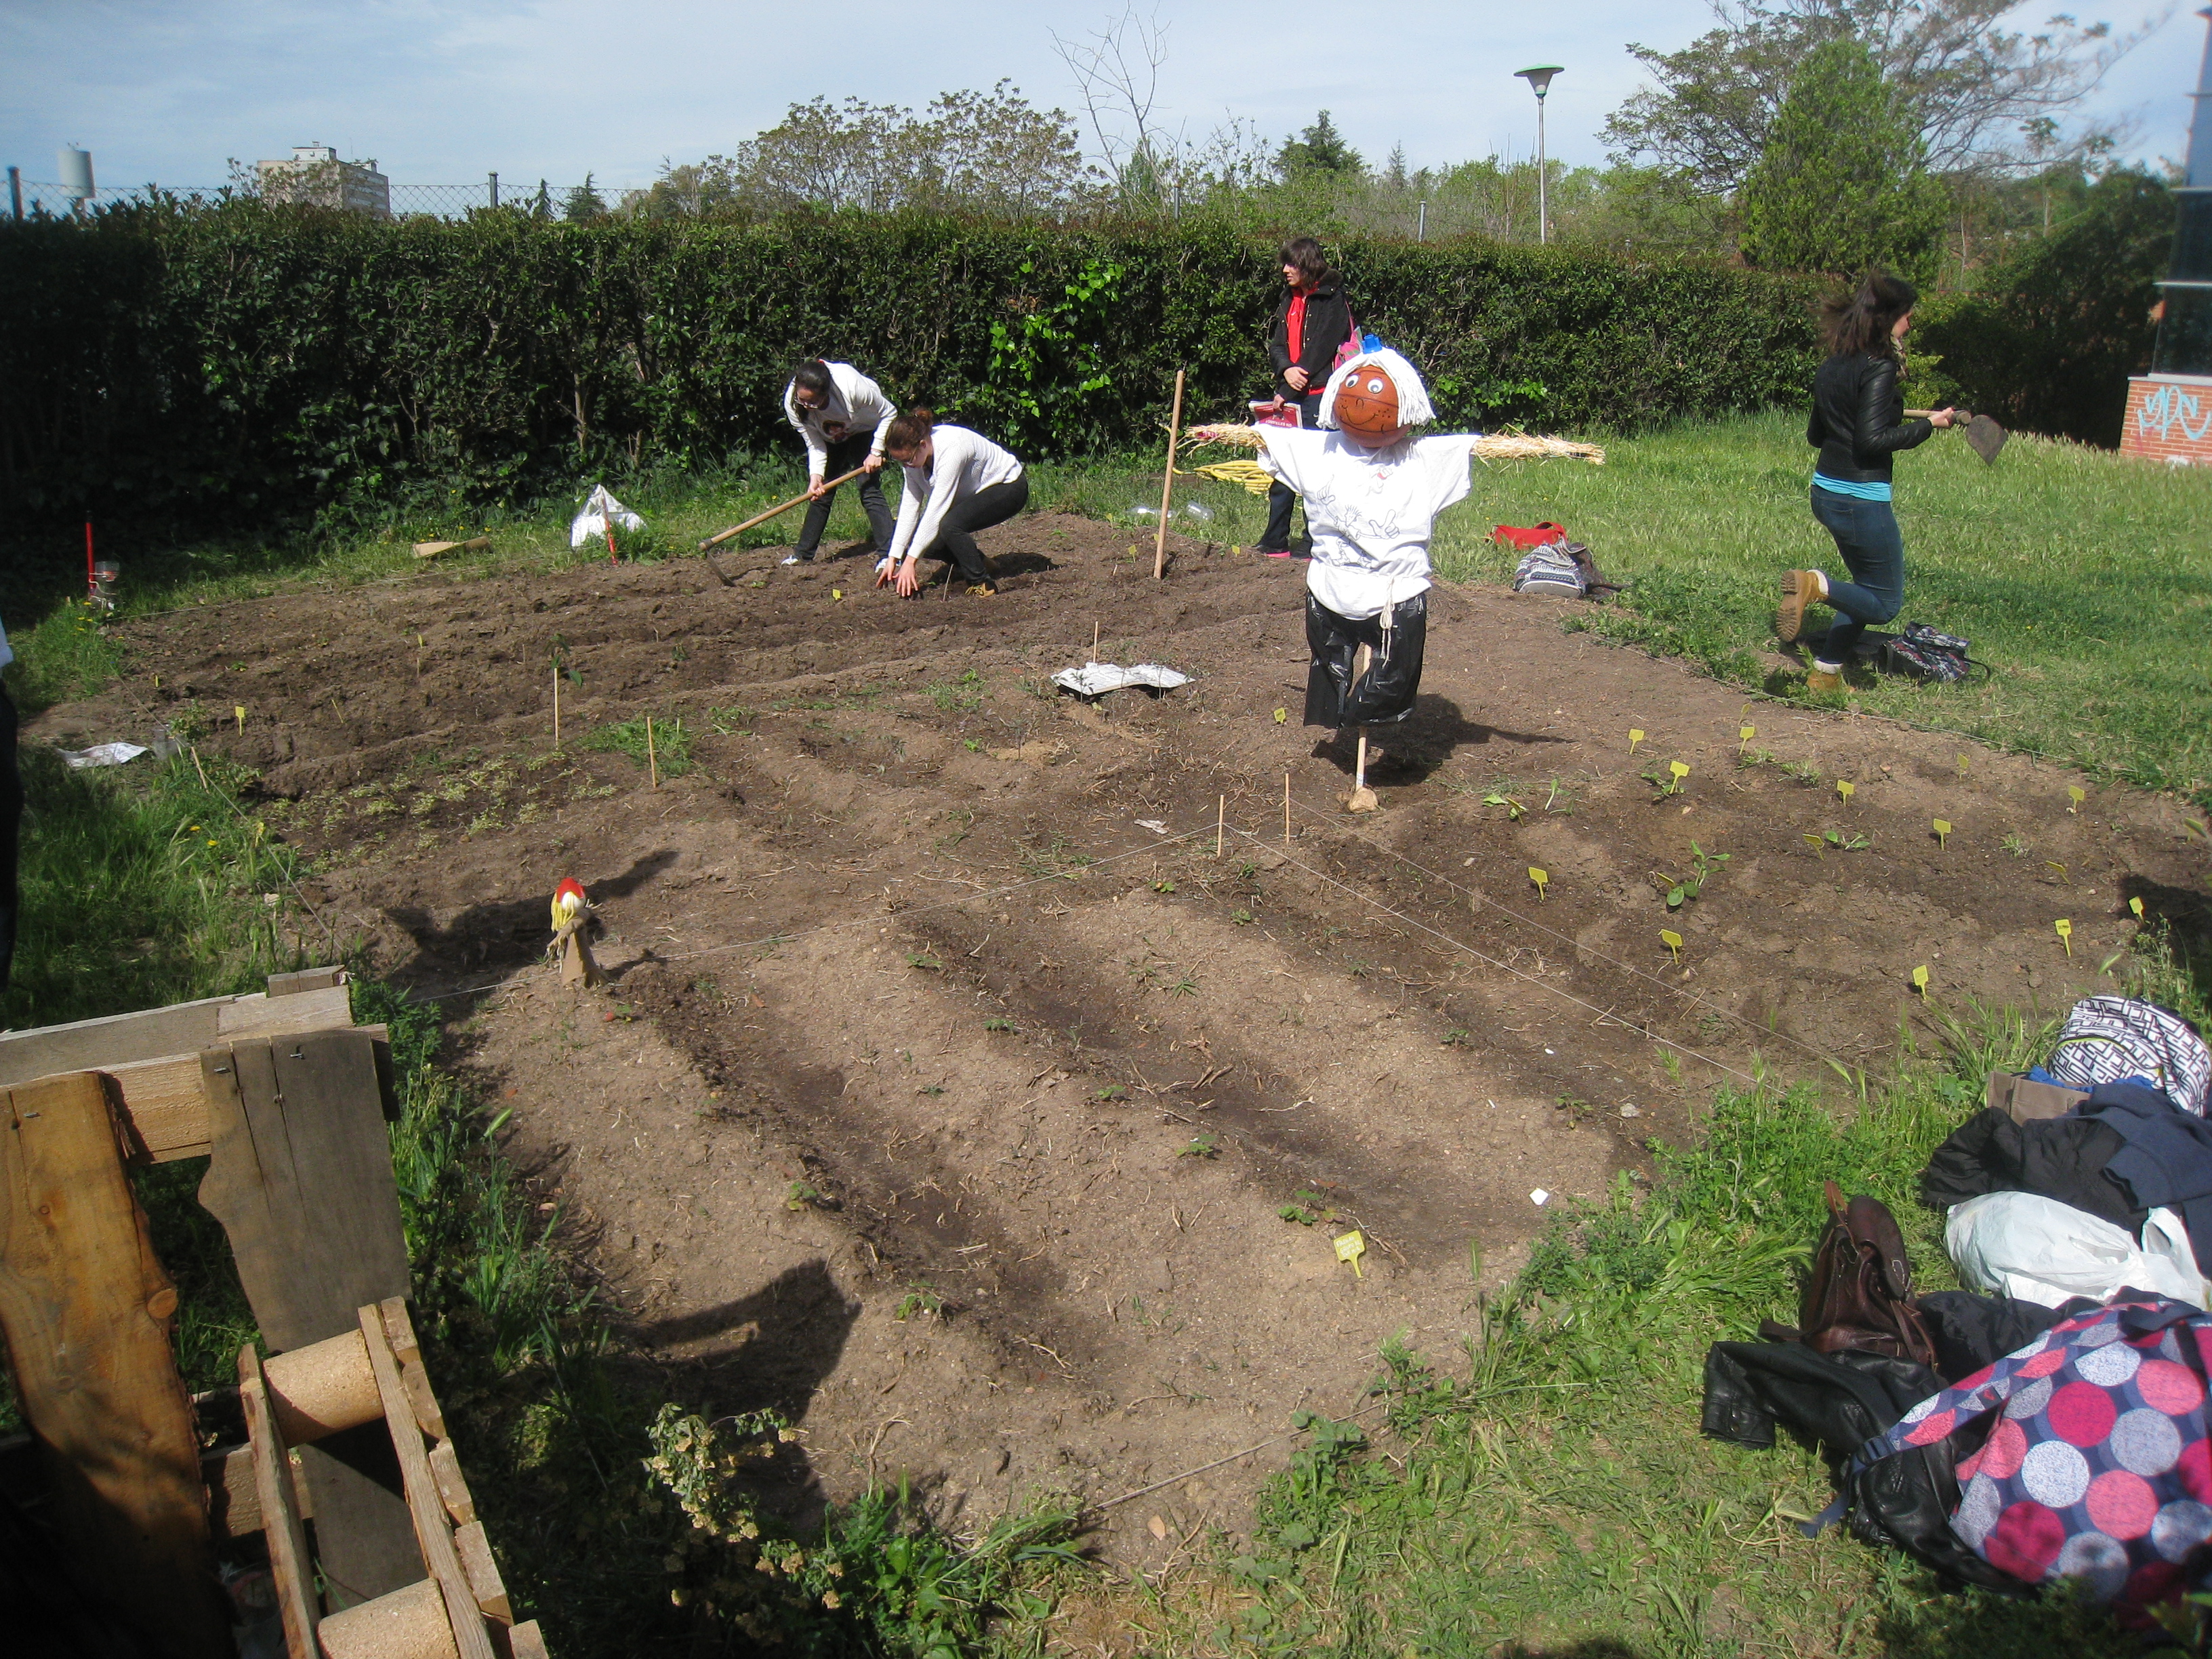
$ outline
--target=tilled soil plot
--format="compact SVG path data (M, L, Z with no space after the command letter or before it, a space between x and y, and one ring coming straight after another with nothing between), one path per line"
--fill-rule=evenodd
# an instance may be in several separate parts
M794 1504L906 1474L954 1519L1054 1492L1103 1504L1112 1549L1156 1567L1213 1522L1237 1531L1296 1409L1353 1412L1386 1337L1448 1352L1559 1205L1644 1175L1649 1138L1688 1139L1714 1089L1768 1070L1846 1092L1832 1067L1881 1073L1921 1019L1908 975L1926 964L1932 999L2064 1006L2131 932L2130 896L2158 911L2201 902L2201 882L2169 802L2101 787L2074 804L2070 774L1894 725L1758 703L1667 663L1560 632L1560 604L1471 589L1435 594L1421 707L1390 736L1378 816L1346 816L1347 756L1303 726L1302 569L1180 541L1164 584L1150 580L1151 545L1086 520L1036 515L990 534L1006 591L897 602L854 556L796 574L742 555L725 587L696 561L466 580L442 574L182 612L130 628L131 676L116 693L44 716L34 736L127 737L190 708L222 716L198 741L261 768L271 826L325 862L308 896L339 937L364 932L400 979L449 1000L459 1053L514 1112L513 1145L681 1396L718 1412L779 1406L803 1431ZM609 988L567 993L541 964L549 892L563 874L585 881L601 915ZM1076 702L1048 678L1092 653L1170 664L1194 676L1182 690ZM672 776L586 744L591 732L649 713ZM555 654L565 664L562 750L551 744ZM1333 1242L1357 1227L1368 1245L1354 1272ZM1702 852L1712 873L1669 911Z

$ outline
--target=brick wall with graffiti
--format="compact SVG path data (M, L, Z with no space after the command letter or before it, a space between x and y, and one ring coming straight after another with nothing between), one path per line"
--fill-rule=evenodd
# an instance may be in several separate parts
M2149 376L2131 378L2120 444L2122 453L2165 462L2212 465L2212 378Z

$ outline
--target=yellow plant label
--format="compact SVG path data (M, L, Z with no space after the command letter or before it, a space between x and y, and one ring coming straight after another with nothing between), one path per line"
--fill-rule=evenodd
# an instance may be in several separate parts
M1756 736L1756 727L1753 725L1745 725L1740 727L1740 743L1747 744Z
M1365 1253L1366 1246L1362 1234L1358 1229L1334 1237L1334 1245L1336 1259L1353 1266L1356 1277L1364 1278L1359 1265L1359 1258Z
M1929 979L1929 969L1924 965L1915 966L1911 973L1911 982L1917 990L1925 995Z
M842 589L833 587L831 591L831 597L834 601L842 599L843 596Z
M1855 786L1850 781L1838 780L1836 787L1840 798L1847 803L1855 793Z
M1670 929L1661 929L1659 936L1673 955L1678 959L1684 943L1682 936Z
M2140 896L2130 898L2129 908L2132 914L2139 919L2142 919L2144 913L2143 902Z
M1627 733L1632 754L1635 751L1636 747L1645 738L1645 733L1642 729L1631 728Z
M1285 723L1287 719L1287 711L1285 708L1279 707L1273 711L1273 720L1279 724Z
M2070 958L2070 939L2074 927L2069 918L2059 918L2054 923L2056 932L2064 944L2067 956Z
M1955 756L1955 763L1959 775L1962 778L1967 775L1969 771L1969 763L1967 755L1961 753Z
M1677 760L1669 763L1669 771L1672 776L1678 781L1690 775L1691 768L1686 763Z
M1536 886L1540 894L1540 898L1543 896L1548 882L1548 872L1540 867L1530 866L1528 872L1530 879Z
M246 711L244 706L234 706L234 712L238 729L242 732L246 718Z
M1939 817L1933 820L1933 829L1939 840L1939 848L1946 845L1948 834L1952 832L1953 826L1950 823Z

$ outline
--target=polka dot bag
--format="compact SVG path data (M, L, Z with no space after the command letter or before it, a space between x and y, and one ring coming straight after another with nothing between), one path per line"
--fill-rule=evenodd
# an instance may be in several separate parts
M2031 1585L2061 1577L2077 1579L2099 1600L2141 1608L2194 1586L2212 1565L2212 1445L2207 1445L2206 1377L2212 1358L2212 1316L2169 1299L2127 1291L2125 1300L2059 1323L2031 1345L1918 1404L1853 1460L1854 1474L1897 1452L1960 1436L1960 1448L1986 1429L1978 1448L1955 1465L1962 1495L1949 1525L1960 1540L1999 1571Z

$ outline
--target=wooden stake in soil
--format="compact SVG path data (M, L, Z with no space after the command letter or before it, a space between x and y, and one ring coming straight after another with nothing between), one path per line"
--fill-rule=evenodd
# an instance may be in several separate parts
M1354 790L1346 802L1346 810L1355 814L1379 811L1379 799L1365 781L1367 761L1367 736L1363 725L1358 728ZM1356 687L1371 666L1373 656L1370 647L1362 644L1355 659L1353 684Z
M552 675L553 746L557 751L561 742L560 687L561 676L559 662L556 657L553 664Z
M1218 798L1217 823L1217 840L1216 858L1219 858L1223 852L1225 811L1225 794Z
M1094 619L1094 641L1090 660L1094 663L1097 660L1100 639L1100 626L1097 621Z
M1164 577L1164 544L1171 504L1172 482L1175 473L1175 459L1180 426L1180 414L1185 381L1185 369L1179 368L1176 374L1159 523L1157 532L1154 577L1157 581Z
M1284 805L1285 842L1287 847L1291 843L1291 774L1286 772L1285 780Z
M650 787L657 790L658 785L657 757L655 747L653 719L649 714L645 716L645 732L649 768Z

